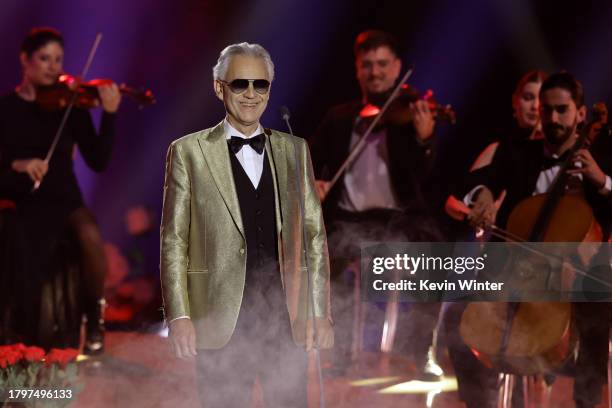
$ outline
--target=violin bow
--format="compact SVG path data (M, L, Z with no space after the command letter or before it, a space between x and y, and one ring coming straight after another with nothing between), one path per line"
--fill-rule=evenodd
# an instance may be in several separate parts
M45 158L44 162L48 164L55 151L60 138L66 125L68 118L77 99L77 93L75 92L72 96L63 116L54 138ZM102 33L98 33L90 50L88 57L81 73L80 78L84 78L87 74L102 38ZM40 181L36 181L32 190L35 191L39 188L41 183Z
M382 116L396 97L398 94L401 88L406 82L412 74L415 66L411 65L396 87L365 132L351 151L348 156L337 171L330 182L325 195L321 198L321 202L323 202L335 184L346 170L348 166L352 164L365 147L367 139L379 121Z

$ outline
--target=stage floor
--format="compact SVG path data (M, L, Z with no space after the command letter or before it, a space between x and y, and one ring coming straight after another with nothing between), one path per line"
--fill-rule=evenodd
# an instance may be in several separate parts
M131 332L108 332L107 337L106 354L99 358L82 361L79 378L84 387L71 407L168 407L177 408L200 407L195 387L195 369L193 361L183 361L172 357L167 339L156 335ZM413 367L407 359L401 356L364 352L357 365L351 369L346 377L325 379L326 403L327 408L345 407L358 408L414 407L457 408L465 406L459 401L456 389L456 381L447 361L441 361L446 374L442 382L430 383L412 381ZM553 386L551 408L574 408L571 397L573 381L569 378L559 377ZM312 357L309 372L309 408L318 407L318 390L314 360ZM255 388L252 407L263 407L257 386ZM323 353L324 365L327 357ZM608 407L605 403L599 407Z

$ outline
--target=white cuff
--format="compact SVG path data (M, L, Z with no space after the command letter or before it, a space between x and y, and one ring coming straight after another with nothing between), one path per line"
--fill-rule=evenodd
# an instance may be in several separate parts
M608 196L612 191L612 178L608 175L606 175L604 186L599 190L598 191L600 194Z
M180 319L190 319L190 317L188 316L178 316L180 317L176 317L171 320L167 322L168 325L174 321Z
M485 185L479 185L475 187L472 190L464 196L463 200L464 204L468 206L468 207L473 205L475 203L474 198L474 197L481 189L485 187Z

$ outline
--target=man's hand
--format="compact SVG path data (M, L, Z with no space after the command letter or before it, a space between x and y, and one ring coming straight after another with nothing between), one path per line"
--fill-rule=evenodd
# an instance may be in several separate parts
M473 206L468 215L468 220L471 225L484 228L488 228L495 223L497 212L505 196L505 191L501 194L499 199L495 200L492 193L488 188L483 186L479 192Z
M103 109L109 113L114 113L118 110L121 100L121 94L118 87L115 83L111 83L113 84L101 85L98 87L98 91Z
M583 167L574 169L568 170L568 174L581 174L599 189L603 187L606 181L606 176L592 156L588 149L581 149L574 155L574 161L579 161Z
M48 164L46 161L36 158L31 159L14 160L12 163L12 170L23 173L27 173L34 182L41 182L44 177L48 171Z
M315 180L315 187L320 200L323 201L323 200L329 191L330 182L329 181L319 180Z
M435 123L432 113L429 108L428 102L424 100L419 100L414 103L410 104L410 113L412 114L413 122L417 137L423 142L432 136L434 131Z
M328 349L332 347L334 342L334 334L332 325L328 318L315 318L317 330L318 340L318 344L319 348L324 349ZM312 325L312 319L309 319L307 323L306 340L306 350L309 351L313 349L314 343L314 333Z
M169 338L174 353L178 358L185 359L197 356L195 344L195 329L191 319L185 318L181 318L171 322L169 325Z

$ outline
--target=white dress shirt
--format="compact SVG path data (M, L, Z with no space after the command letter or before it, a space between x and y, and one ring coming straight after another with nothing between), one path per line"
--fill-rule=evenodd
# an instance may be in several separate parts
M236 155L236 157L242 166L255 188L258 186L263 171L264 155L265 149L260 155L249 145L244 145ZM228 141L233 136L234 136L246 139L263 133L263 127L259 124L255 132L251 135L247 136L237 130L230 124L226 118L224 121L224 126L225 136Z
M389 158L387 148L387 131L383 129L379 131L371 133L363 149L352 165L348 167L343 178L344 188L338 205L341 209L351 212L359 212L371 209L398 209L399 206L392 187L389 172ZM351 150L358 143L362 136L355 129L361 119L357 118L351 138L350 146Z

